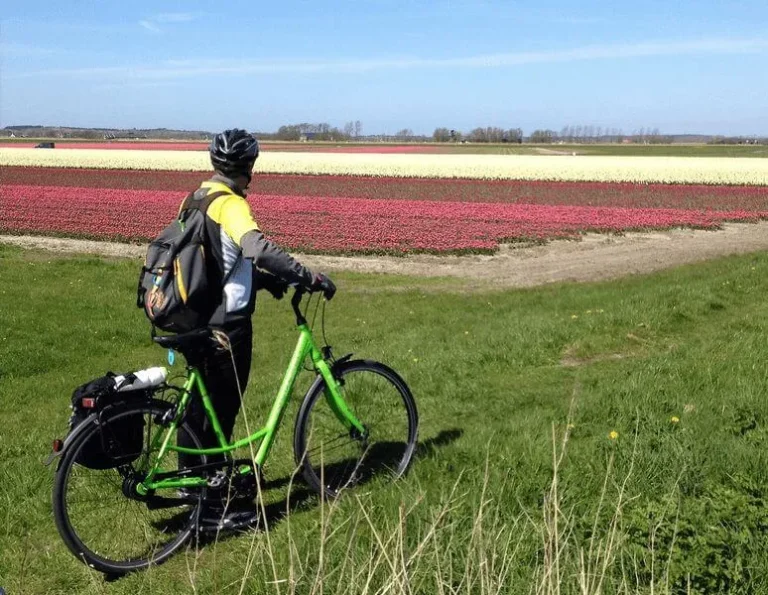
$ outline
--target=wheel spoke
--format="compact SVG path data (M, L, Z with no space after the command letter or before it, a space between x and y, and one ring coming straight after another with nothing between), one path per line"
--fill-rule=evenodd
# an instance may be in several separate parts
M305 474L310 484L318 488L322 472L328 495L333 496L342 488L358 481L366 481L378 475L398 476L408 467L415 445L417 423L415 407L409 392L391 378L391 374L377 364L357 363L348 365L342 372L343 383L340 387L340 393L347 407L366 428L366 441L357 440L346 428L339 434L341 423L331 408L323 391L312 396L312 403L301 424Z
M336 443L349 437L345 434L342 434L334 438L326 441L310 450L306 451L308 455L328 448L328 445Z
M163 499L163 505L152 508L146 502L126 497L123 492L124 482L141 480L140 472L149 468L156 458L156 451L148 452L147 447L152 444L152 435L161 429L152 422L153 416L163 413L166 409L153 405L140 405L114 414L104 421L103 431L110 431L109 424L118 422L127 424L132 419L139 423L139 416L144 416L144 435L142 439L142 451L133 463L121 466L122 477L116 468L102 470L89 468L75 462L80 452L95 436L98 441L99 426L94 425L93 429L79 439L67 453L57 474L54 503L57 526L75 555L102 571L113 572L145 566L158 559L166 557L182 545L195 521L193 512L200 503L179 499ZM171 470L178 469L177 456L170 451L163 461L162 467ZM184 424L195 445L201 447L200 439Z

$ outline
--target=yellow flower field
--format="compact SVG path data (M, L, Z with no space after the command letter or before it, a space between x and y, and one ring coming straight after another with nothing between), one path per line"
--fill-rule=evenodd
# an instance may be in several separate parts
M268 152L262 154L257 162L257 171L268 173L387 176L398 177L489 179L658 183L686 183L752 185L768 185L768 159L679 157L564 156L391 154L355 154L333 153ZM208 171L210 167L207 153L194 151L108 150L93 149L59 150L16 148L0 148L0 166L26 166L193 171Z

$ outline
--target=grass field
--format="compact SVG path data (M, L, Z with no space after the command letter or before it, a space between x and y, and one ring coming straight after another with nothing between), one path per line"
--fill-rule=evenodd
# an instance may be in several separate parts
M108 583L75 560L58 537L51 515L52 470L40 465L54 437L64 437L71 388L108 370L125 371L163 362L164 354L150 342L147 324L134 305L138 261L55 255L0 246L0 512L0 585L10 593L563 593L759 593L768 590L768 556L764 543L768 519L768 400L766 394L768 255L756 254L603 284L551 286L534 290L469 292L460 282L371 275L338 274L339 293L328 309L328 337L339 353L350 351L387 362L404 374L418 401L422 420L419 456L409 476L395 485L368 483L331 504L318 502L298 483L289 491L293 405L266 470L269 531L232 536L183 552L163 566ZM295 342L289 305L267 297L260 300L252 377L246 396L249 421L262 416Z

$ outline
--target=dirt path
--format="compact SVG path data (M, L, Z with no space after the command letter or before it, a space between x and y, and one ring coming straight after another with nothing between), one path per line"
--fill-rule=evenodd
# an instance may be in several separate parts
M306 265L314 269L385 273L431 277L457 277L467 280L473 286L527 287L562 281L589 281L610 279L632 274L645 273L726 255L768 250L768 221L752 224L726 224L720 231L680 230L646 233L631 233L621 236L587 234L579 241L557 240L544 245L522 246L506 245L496 255L454 256L416 255L402 258L392 257L341 257L310 255L295 255ZM94 253L108 256L143 258L146 247L137 245L29 236L0 236L0 243L71 253Z
M536 153L543 155L570 155L575 156L577 152L573 151L557 150L542 148L535 148Z

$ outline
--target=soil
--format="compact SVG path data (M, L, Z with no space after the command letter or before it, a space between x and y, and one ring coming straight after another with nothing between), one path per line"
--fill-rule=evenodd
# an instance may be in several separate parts
M505 244L495 255L446 256L416 255L404 257L294 255L311 269L330 271L338 270L429 277L459 277L474 287L529 287L558 282L570 281L583 282L612 279L628 275L641 274L727 255L768 250L768 221L755 223L730 223L715 231L680 229L643 233L629 233L621 235L585 234L579 241L559 240L540 245ZM0 243L67 253L90 253L113 257L144 258L147 249L140 245L30 236L14 236L0 235Z

